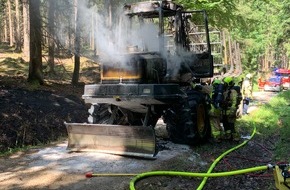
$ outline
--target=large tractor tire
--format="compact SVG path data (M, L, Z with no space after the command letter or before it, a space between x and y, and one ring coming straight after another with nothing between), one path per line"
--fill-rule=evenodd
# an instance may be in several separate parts
M207 141L210 136L211 132L210 123L209 113L210 105L207 95L199 92L193 91L192 91L188 93L189 99L189 107L190 105L192 119L194 123L194 130L196 134L196 139L195 139L198 143L202 143L206 141Z
M107 104L92 104L90 109L88 111L89 113L88 122L92 124L106 124L125 125L141 125L141 120L137 121L138 116L137 115L133 115L133 112L129 112L118 107L113 105Z
M107 104L92 104L89 110L88 111L89 115L88 119L88 123L93 124L112 124L111 120L110 122L111 114L109 111L109 105Z
M180 104L176 104L166 111L163 118L170 138L173 142L177 143L186 144L195 144L202 143L207 140L210 134L210 127L209 118L205 96L205 95L199 92L195 91L188 92L188 98L180 101Z
M127 125L142 126L145 118L145 114L137 113L117 106L106 104L92 104L90 109L87 111L89 112L88 123L95 124L106 124L123 125ZM153 113L149 115L147 126L150 126L155 127L156 123L159 118L159 116Z

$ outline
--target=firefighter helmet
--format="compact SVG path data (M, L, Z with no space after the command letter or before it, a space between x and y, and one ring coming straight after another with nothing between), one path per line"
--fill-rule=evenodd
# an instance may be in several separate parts
M225 77L223 80L224 84L229 85L227 86L232 86L234 84L233 77L229 76Z
M217 79L214 79L212 83L214 85L216 85L221 84L221 80Z
M252 77L252 76L249 72L246 76L246 78L251 79Z

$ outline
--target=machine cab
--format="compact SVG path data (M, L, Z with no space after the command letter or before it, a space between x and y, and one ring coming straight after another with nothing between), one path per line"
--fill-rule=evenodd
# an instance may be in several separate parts
M103 61L101 75L102 83L122 82L133 83L162 83L170 81L179 80L185 75L189 74L193 77L198 78L213 77L213 59L211 53L207 16L205 10L191 11L185 11L183 7L170 1L148 1L124 5L124 14L119 19L118 37L118 47L122 53L114 57L115 61L109 58Z

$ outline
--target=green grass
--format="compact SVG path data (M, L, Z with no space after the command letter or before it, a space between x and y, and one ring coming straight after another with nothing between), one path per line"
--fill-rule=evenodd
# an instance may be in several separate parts
M256 111L247 116L243 117L239 119L237 125L241 127L252 128L253 124L257 126L257 131L256 135L260 138L267 139L272 139L275 143L274 159L277 161L285 161L290 162L289 152L290 154L290 113L290 90L289 90L280 93L280 94L272 98L268 103L263 105Z

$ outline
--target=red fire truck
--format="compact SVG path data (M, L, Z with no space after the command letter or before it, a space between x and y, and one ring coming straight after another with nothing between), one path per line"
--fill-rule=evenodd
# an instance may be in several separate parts
M276 76L281 76L282 78L282 84L284 89L290 89L290 71L289 69L285 69L279 68L281 69L277 69L274 71Z

